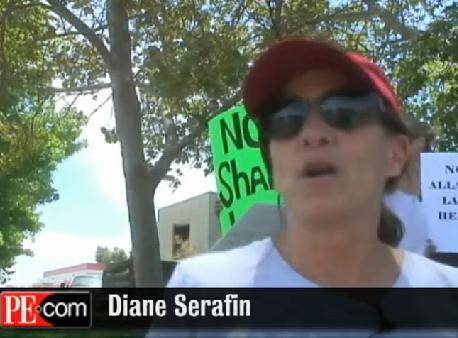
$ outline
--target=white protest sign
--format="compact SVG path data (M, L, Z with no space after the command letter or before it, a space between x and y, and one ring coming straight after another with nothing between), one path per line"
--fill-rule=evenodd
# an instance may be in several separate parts
M422 196L425 209L425 213L428 220L430 236L437 248L437 252L458 252L458 153L425 153L421 155L421 168Z

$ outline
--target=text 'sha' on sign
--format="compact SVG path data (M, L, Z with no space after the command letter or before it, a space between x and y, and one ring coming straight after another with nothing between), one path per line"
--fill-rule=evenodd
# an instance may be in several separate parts
M213 118L209 124L212 152L218 193L223 206L220 218L223 234L227 233L236 222L241 219L254 204L261 203L277 203L278 193L272 188L272 184L260 153L258 131L256 125L248 116L244 106L237 106Z

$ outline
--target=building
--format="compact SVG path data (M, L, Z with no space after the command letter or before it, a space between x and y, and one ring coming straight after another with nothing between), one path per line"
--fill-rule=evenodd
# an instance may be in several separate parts
M104 270L104 264L94 263L85 263L77 265L70 266L44 272L43 277L39 284L48 285L53 285L56 287L63 286L67 286L70 281L77 275L102 275Z
M208 251L211 247L221 236L220 222L217 216L217 204L218 198L216 192L208 192L160 209L158 213L158 231L160 243L160 252L162 261L175 261L196 254Z

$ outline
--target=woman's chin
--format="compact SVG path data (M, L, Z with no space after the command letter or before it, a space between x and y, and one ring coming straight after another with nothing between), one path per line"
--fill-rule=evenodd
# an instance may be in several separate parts
M342 213L343 209L342 203L342 199L335 195L327 194L318 194L314 196L308 196L301 198L296 198L293 203L294 203L294 207L292 208L295 212L299 214L301 218L305 218L316 219L325 218L336 217Z

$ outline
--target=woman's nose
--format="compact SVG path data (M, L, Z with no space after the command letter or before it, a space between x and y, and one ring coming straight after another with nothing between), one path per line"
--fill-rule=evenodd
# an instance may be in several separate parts
M300 143L304 146L313 148L328 145L334 142L336 137L334 130L323 120L317 111L312 111L311 113L305 122L299 135L300 139Z

